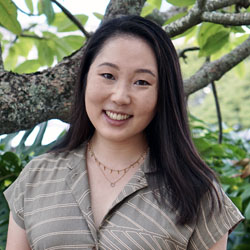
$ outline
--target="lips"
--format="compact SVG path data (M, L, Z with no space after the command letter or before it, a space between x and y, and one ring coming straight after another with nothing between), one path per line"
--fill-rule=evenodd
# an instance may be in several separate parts
M114 111L107 111L106 109L105 113L107 116L113 120L115 120L120 121L125 120L131 117L131 115L113 112Z

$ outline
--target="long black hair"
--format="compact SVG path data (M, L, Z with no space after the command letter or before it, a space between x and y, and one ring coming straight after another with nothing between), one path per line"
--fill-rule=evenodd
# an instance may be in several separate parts
M90 139L94 132L94 128L88 117L86 112L85 101L86 80L90 66L104 45L108 40L120 35L125 35L134 36L143 39L153 50L157 61L158 73L158 96L155 116L151 122L145 130L147 140L149 148L150 164L153 173L147 175L149 185L154 191L157 190L160 195L160 199L156 198L163 206L166 205L165 197L169 197L172 208L180 212L177 223L184 224L195 220L199 210L202 197L207 193L212 197L212 209L214 206L214 201L218 200L218 194L213 183L216 183L216 178L213 172L203 161L198 154L192 141L189 128L183 84L177 53L171 41L164 30L156 24L139 16L124 16L109 20L103 23L92 36L88 42L83 54L77 82L72 110L72 115L69 129L63 139L51 152L69 151L78 147L84 142Z

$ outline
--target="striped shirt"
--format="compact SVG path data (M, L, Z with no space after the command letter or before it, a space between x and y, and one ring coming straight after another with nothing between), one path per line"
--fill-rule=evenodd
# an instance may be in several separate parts
M63 250L70 249L106 249L118 250L122 249L145 250L149 249L184 250L203 250L211 248L224 234L236 226L243 218L238 210L227 196L223 193L224 198L222 210L216 209L211 215L208 204L209 196L202 199L200 213L196 222L182 226L176 224L177 212L171 210L170 205L163 209L156 201L151 190L148 186L145 174L149 173L147 158L140 168L126 185L111 206L100 227L96 229L93 218L90 199L90 191L85 159L86 146L71 151L68 155L62 153L57 155L49 153L40 156L32 160L23 170L15 182L4 192L16 223L21 227L26 230L27 236L31 249Z

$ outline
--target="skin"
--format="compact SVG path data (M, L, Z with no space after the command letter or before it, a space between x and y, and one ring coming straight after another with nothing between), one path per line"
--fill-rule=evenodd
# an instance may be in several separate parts
M153 52L149 46L141 39L124 36L114 38L108 41L97 56L90 68L87 79L87 85L85 102L87 113L92 123L96 129L96 137L110 141L123 143L132 141L137 143L143 139L143 132L152 119L155 113L155 109L157 98L157 85L158 77L156 60ZM116 125L106 118L104 111L109 111L131 116L122 125Z
M152 49L141 39L129 36L119 36L107 41L93 62L88 73L85 103L87 112L90 119L96 130L91 141L92 148L99 161L110 168L117 169L123 169L138 159L142 152L148 147L143 132L154 116L157 99L158 78L157 67L157 63ZM115 188L111 187L109 182L104 178L103 174L96 164L93 158L88 152L87 157L87 163L91 193L92 209L97 229L100 226L112 203L123 188L139 167L138 166L129 170L121 180L117 182ZM25 231L17 225L10 213L10 218L7 245L7 250L30 250ZM209 250L226 250L227 238L226 234ZM108 117L105 111L122 114L126 119L123 121L114 121L114 116ZM111 181L115 181L117 177L114 173L107 175Z
M157 99L157 92L158 80L157 63L153 51L143 40L129 36L118 36L107 41L93 62L88 73L85 102L88 115L96 130L91 141L92 147L99 161L111 168L119 170L127 167L138 159L141 154L146 150L147 144L143 132L154 116ZM91 196L92 209L97 229L99 227L110 206L123 188L140 166L139 165L128 171L116 184L115 188L111 187L109 182L105 178L93 159L89 156L87 160L90 187L92 191ZM118 122L115 118L107 116L107 111L124 116L124 120ZM109 180L113 182L121 176L116 173L110 174L110 172L107 176Z
M25 230L18 226L14 220L11 211L10 213L8 231L8 235L7 239L6 250L18 250L16 249L23 250L30 250L29 244L27 239Z

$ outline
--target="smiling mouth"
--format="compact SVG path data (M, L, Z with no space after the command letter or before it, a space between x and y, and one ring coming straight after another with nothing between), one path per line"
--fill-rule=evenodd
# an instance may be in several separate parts
M110 118L113 120L117 120L120 121L125 120L133 116L126 114L122 114L109 111L105 111L105 114Z

